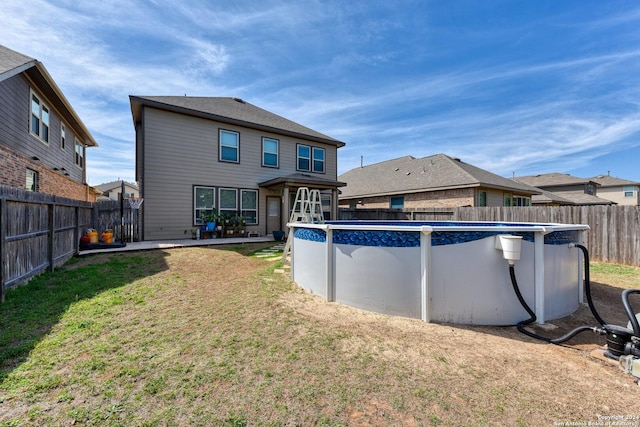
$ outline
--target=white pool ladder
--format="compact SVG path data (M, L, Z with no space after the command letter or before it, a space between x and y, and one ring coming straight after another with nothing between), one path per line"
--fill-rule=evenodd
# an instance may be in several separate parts
M289 222L300 222L320 224L324 223L324 219L320 191L316 189L310 191L308 187L300 187L297 191ZM293 233L289 231L282 257L282 261L285 262L290 250L292 239L293 241Z

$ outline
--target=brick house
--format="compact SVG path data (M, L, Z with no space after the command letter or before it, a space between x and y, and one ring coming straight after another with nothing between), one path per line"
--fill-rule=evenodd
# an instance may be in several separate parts
M422 158L407 156L353 169L339 176L337 179L348 184L341 191L339 198L340 207L359 208L447 208L468 206L472 207L485 206L530 206L532 195L542 194L540 190L530 186L504 178L444 154L438 154Z
M0 185L40 192L83 201L96 201L96 192L86 184L86 147L97 147L97 143L43 65L39 61L0 45L0 161L3 166L0 170Z

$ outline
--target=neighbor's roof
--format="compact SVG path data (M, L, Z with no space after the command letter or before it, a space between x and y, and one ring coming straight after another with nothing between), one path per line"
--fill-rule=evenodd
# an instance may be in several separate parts
M576 205L615 205L616 203L610 200L604 199L590 194L584 193L584 191L577 190L575 191L564 191L560 193L562 197L570 200Z
M559 186L573 185L586 184L592 182L599 184L592 179L576 177L568 174L556 173L550 173L546 174L541 174L535 175L514 177L513 179L522 183L541 188Z
M541 194L541 191L528 185L513 181L443 154L438 154L422 158L407 156L353 169L339 176L338 179L347 183L346 187L342 189L341 199L363 197L453 189L481 187L510 191L522 194Z
M541 190L542 194L538 195L532 195L531 200L532 204L536 205L541 204L550 204L573 205L577 204L574 201L567 198L559 195L558 193L554 193L546 190Z
M156 108L237 125L279 134L292 136L342 147L345 143L258 107L239 98L225 97L161 96L136 96L130 95L130 101L134 122L141 122L141 107L144 105Z
M55 82L49 74L43 64L35 59L0 45L0 82L19 74L24 73L28 78L62 117L67 124L73 128L75 132L78 132L87 146L99 146L95 140Z
M116 180L118 181L114 181L105 183L98 185L95 186L95 188L103 192L106 192L115 189L120 189L122 185L123 180ZM138 189L138 184L125 181L124 180L124 184L132 188Z
M599 184L603 187L609 187L632 186L636 186L640 185L640 183L607 175L599 175L589 179Z

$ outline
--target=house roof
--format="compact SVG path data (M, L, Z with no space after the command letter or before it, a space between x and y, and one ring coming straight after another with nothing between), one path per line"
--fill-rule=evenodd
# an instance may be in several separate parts
M94 187L104 193L114 189L120 189L122 185L123 180L116 180L118 181L114 181L97 185ZM125 185L133 188L138 189L138 187L136 183L132 183L125 181L124 182Z
M535 175L514 177L513 179L519 182L540 188L561 186L586 184L592 182L597 185L598 183L588 178L580 178L568 174L556 173L549 173L545 174L541 174Z
M227 97L202 97L180 96L135 96L131 95L130 100L133 118L135 122L141 122L141 110L143 105L184 114L200 117L284 135L292 136L342 147L345 143L258 107L239 98Z
M528 185L512 181L444 154L438 154L422 158L406 156L386 161L353 169L339 176L338 179L347 183L346 188L342 189L341 199L358 197L413 193L418 192L480 187L511 191L520 194L541 194L541 191Z
M640 183L607 175L598 175L589 179L597 183L603 187L611 187L632 186L636 186L640 185Z
M315 188L331 188L342 187L346 185L346 183L339 181L331 180L302 173L296 173L285 176L278 177L258 184L261 187L270 187L285 184L296 186L311 186Z
M28 78L47 99L61 116L66 123L70 125L87 146L98 146L98 144L55 82L42 63L33 58L27 56L1 45L0 46L0 82L22 73Z
M573 205L577 204L574 201L564 197L556 193L541 189L542 194L538 195L533 195L531 199L532 204L550 204Z

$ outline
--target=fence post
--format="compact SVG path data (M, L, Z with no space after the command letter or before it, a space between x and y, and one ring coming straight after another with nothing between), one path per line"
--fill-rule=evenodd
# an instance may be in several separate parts
M54 252L55 228L55 216L56 206L55 202L48 205L48 230L48 253L49 271L54 272L54 264L55 256Z
M9 223L5 220L7 213L7 207L6 200L3 196L0 200L0 302L4 303L5 299L5 284L6 280L5 276L4 271L5 266L7 265L5 261L6 243L6 237L5 224Z

